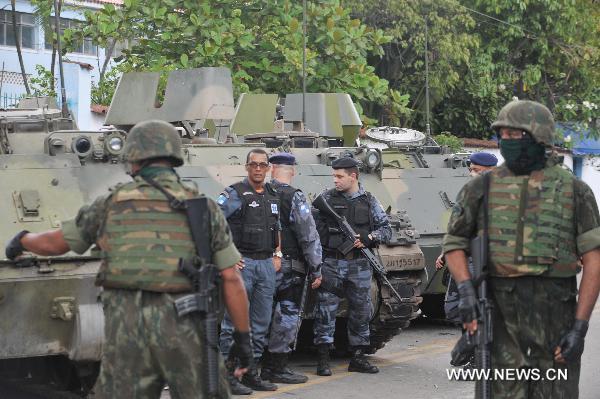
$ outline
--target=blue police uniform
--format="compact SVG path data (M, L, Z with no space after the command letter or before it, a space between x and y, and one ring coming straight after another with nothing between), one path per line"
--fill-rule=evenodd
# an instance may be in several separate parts
M274 250L277 245L276 235L280 229L278 220L279 208L279 201L275 192L267 184L263 193L259 194L253 191L247 179L228 187L223 191L216 201L229 223L234 241L243 258L245 265L241 272L250 305L249 314L254 358L258 361L262 355L267 342L275 290L275 271L272 259ZM221 325L220 344L220 350L226 359L233 343L234 326L226 311ZM273 390L277 388L272 384L268 385L258 379L257 370L251 370L242 378L242 383L254 389L261 390ZM276 216L276 226L268 219Z
M336 315L340 300L339 295L343 295L348 301L348 334L349 344L354 347L364 347L370 344L369 333L369 325L372 308L370 293L372 271L368 262L363 256L357 256L353 259L343 259L330 252L326 252L322 267L323 285L318 291L318 309L314 326L314 345L331 345L334 341ZM351 202L367 198L373 224L371 235L374 241L381 243L386 243L391 239L392 233L388 217L380 203L375 197L367 193L360 184L359 191L351 195L345 193L341 194ZM321 194L328 203L331 198L331 189ZM323 287L340 287L341 291L336 294Z

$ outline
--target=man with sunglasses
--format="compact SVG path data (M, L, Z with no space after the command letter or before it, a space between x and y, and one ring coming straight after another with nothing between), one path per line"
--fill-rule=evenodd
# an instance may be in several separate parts
M600 290L600 217L594 195L589 186L561 166L552 150L555 123L551 112L542 104L531 101L513 101L501 109L492 127L498 133L501 153L505 160L505 164L467 183L458 195L443 243L445 257L460 292L459 313L464 327L472 334L478 329L477 298L467 263L467 253L470 239L477 235L483 235L485 190L488 192L487 219L488 247L487 278L493 311L493 340L491 346L491 365L493 369L506 370L526 369L535 370L543 377L566 371L567 379L492 379L491 385L494 398L577 398L581 358L589 320ZM583 270L578 296L576 275L582 264Z
M237 266L241 271L250 305L250 318L253 352L257 364L267 343L268 332L271 319L273 299L275 293L276 273L281 267L281 254L279 241L280 227L279 217L280 201L276 191L265 179L270 167L267 152L262 149L253 149L248 153L245 168L248 175L245 179L226 188L217 199L217 203L221 208L229 224L234 242L243 257ZM278 388L275 384L262 380L255 365L250 368L240 383L234 375L231 367L228 377L233 394L242 395L252 394L252 390L273 391ZM221 327L220 346L222 354L227 358L233 342L233 326L228 314L226 312Z

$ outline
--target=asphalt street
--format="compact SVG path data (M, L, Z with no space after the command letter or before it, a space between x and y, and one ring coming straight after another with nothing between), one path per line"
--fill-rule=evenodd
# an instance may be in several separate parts
M463 381L450 381L447 376L451 350L460 333L458 328L429 323L425 319L421 319L397 336L381 350L370 358L380 369L380 374L370 375L346 372L348 358L333 358L333 377L320 377L315 374L316 360L313 356L303 355L292 359L293 368L309 376L309 380L306 384L294 385L279 384L279 389L274 392L258 392L246 398L252 399L265 398L324 398L328 399L357 398L403 398L452 399L473 398L474 383ZM596 305L587 337L580 382L580 399L600 399L600 305Z

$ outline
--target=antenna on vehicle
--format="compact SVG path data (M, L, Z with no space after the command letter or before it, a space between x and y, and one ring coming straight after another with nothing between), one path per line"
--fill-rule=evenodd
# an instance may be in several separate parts
M61 113L64 118L67 118L69 115L66 98L66 93L65 89L64 76L62 56L62 52L60 34L60 10L58 4L58 0L54 0L55 18L55 29L57 37L57 49L59 65L60 82L61 102Z
M306 114L305 110L306 106L305 102L306 92L306 46L307 26L306 22L307 16L307 4L306 0L303 0L303 49L302 72L302 127L303 131L307 131L305 126L306 122Z
M429 93L429 74L428 51L428 21L425 17L425 70L426 74L425 87L426 112L426 135L429 136L431 135L430 120L430 116Z

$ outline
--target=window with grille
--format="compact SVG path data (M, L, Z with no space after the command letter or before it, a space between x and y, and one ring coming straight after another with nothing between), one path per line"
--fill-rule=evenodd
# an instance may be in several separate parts
M17 35L20 39L20 43L23 48L28 48L32 49L36 48L37 26L33 15L24 13L16 12L17 30ZM12 11L4 10L0 10L0 45L9 46L16 46L12 15Z
M73 49L69 49L71 52L97 56L97 46L92 44L92 39L88 38L84 38L83 41L76 43ZM81 21L69 19L61 18L60 21L60 31L62 35L66 29L75 28L81 23ZM45 47L48 51L52 49L52 32L45 32ZM53 32L54 30L54 20L51 21Z

